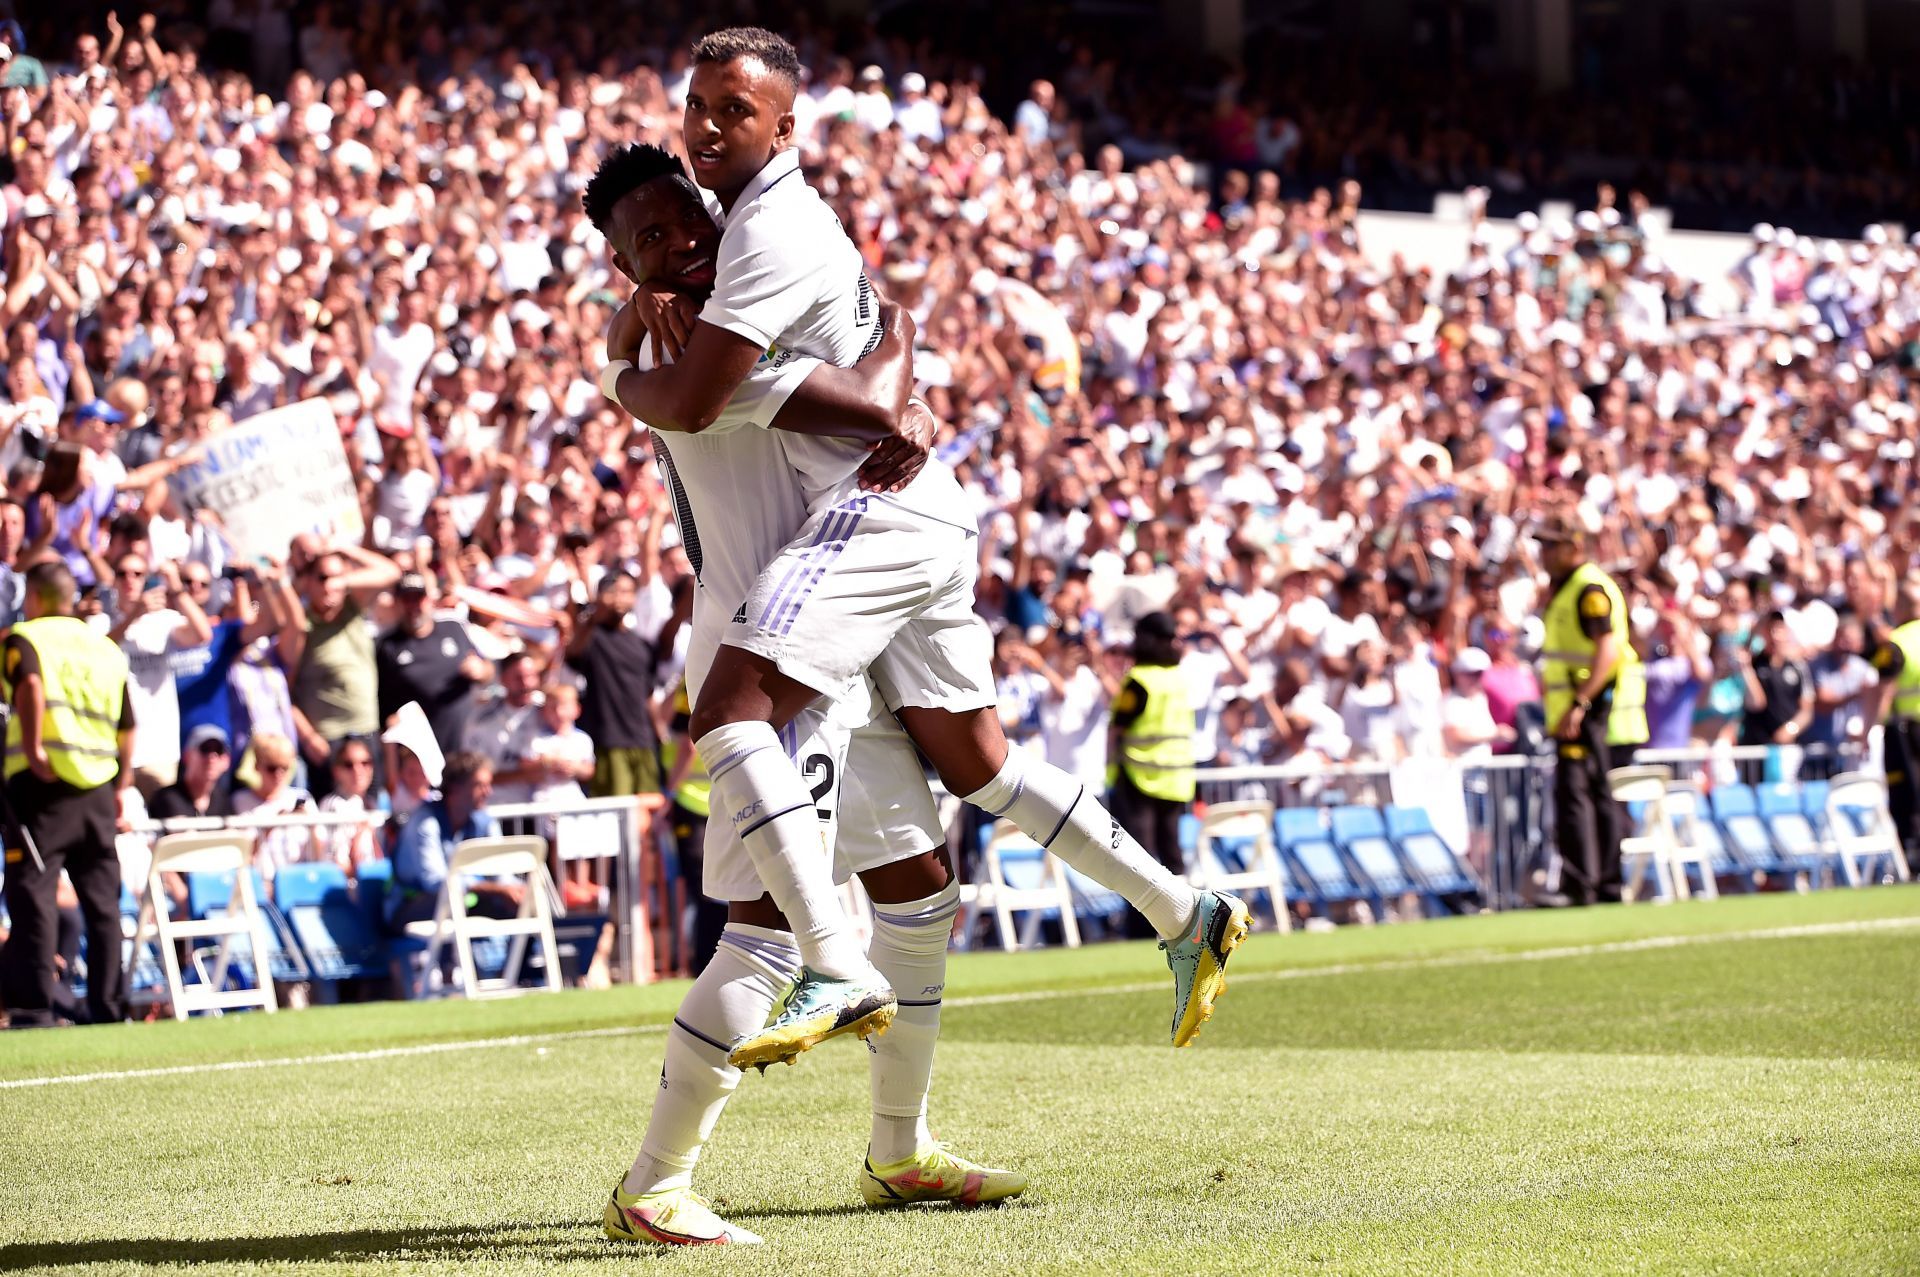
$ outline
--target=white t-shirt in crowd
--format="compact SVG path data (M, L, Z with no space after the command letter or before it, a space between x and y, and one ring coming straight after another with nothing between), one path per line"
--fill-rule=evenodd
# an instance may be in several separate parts
M128 695L136 724L132 762L134 768L177 766L180 754L180 725L176 686L169 656L177 648L172 635L186 620L179 612L165 609L145 614L128 625L120 644L129 661Z
M1104 688L1094 670L1081 665L1068 680L1065 695L1057 699L1049 695L1041 704L1040 717L1047 761L1098 791L1105 788L1108 751L1109 701Z
M375 328L372 337L373 351L367 362L367 369L385 380L386 390L376 413L377 420L387 424L410 425L412 418L412 398L419 379L434 351L436 340L432 327L421 321L403 329L394 324L382 324Z

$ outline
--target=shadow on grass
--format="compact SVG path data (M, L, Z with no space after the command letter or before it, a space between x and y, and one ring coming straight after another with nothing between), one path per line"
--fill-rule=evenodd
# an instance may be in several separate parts
M596 1224L590 1228L580 1220L470 1226L375 1229L210 1239L144 1237L0 1244L0 1272L32 1267L58 1268L115 1263L175 1265L273 1263L356 1263L368 1260L433 1260L524 1259L544 1263L630 1258L634 1248L607 1242Z

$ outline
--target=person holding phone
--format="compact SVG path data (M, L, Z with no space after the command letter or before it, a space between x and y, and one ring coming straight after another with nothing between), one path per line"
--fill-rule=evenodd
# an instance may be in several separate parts
M173 563L153 564L143 553L127 552L111 565L116 600L109 637L120 645L130 664L129 695L142 728L138 736L133 761L134 782L145 801L177 779L181 754L181 718L174 662L180 654L211 642L212 628L203 607L184 588L179 571Z

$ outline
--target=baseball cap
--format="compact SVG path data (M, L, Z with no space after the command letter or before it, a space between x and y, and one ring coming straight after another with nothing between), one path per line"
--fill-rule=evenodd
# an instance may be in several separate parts
M919 72L909 72L901 78L899 87L903 93L917 93L926 91L926 80Z
M81 406L75 412L76 420L83 422L102 421L113 424L123 423L126 419L126 414L115 408L105 400L96 398Z
M1453 669L1458 673L1481 674L1490 669L1491 661L1489 655L1478 647L1469 647L1459 652L1453 660Z
M223 752L230 750L230 742L227 732L216 724L202 724L192 729L185 741L185 752L193 753L210 744L217 744Z
M429 582L425 575L416 572L403 574L396 583L395 592L400 595L413 594L425 595L429 590Z
M1135 627L1135 638L1171 640L1177 637L1178 632L1174 619L1169 613L1157 611L1141 617Z

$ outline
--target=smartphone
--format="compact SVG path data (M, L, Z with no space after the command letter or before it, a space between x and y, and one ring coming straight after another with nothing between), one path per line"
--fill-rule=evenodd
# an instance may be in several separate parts
M150 592L162 588L164 584L163 578L158 573L152 573L146 579L143 585L143 592Z

